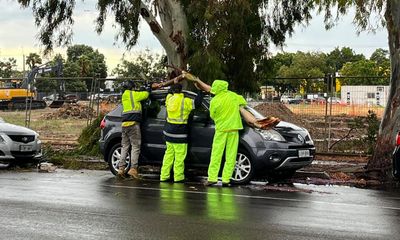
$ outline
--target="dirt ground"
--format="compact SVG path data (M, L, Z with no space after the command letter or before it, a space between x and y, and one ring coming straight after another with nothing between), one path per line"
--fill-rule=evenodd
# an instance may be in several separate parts
M33 110L31 114L30 128L39 133L41 139L43 143L50 143L56 145L63 145L72 147L76 145L77 140L83 128L87 126L87 121L85 118L73 117L55 117L61 112L63 112L71 107L55 109L50 108ZM6 122L22 126L25 126L25 111L0 111L0 117L4 119Z
M360 140L365 133L364 129L353 131L348 140L340 142L330 149L331 153L326 153L325 142L323 140L327 135L325 127L325 119L321 109L325 106L312 106L308 108L315 110L314 114L310 115L306 112L301 112L296 109L297 114L293 112L292 105L286 105L279 103L261 103L254 108L265 116L270 116L279 117L281 120L290 122L307 129L315 143L318 154L315 157L313 164L301 170L301 172L306 172L312 174L304 174L300 173L295 175L294 181L303 183L324 184L338 184L362 187L375 186L381 183L375 179L366 178L365 167L368 161L368 156L361 152L365 151L363 144ZM355 117L344 115L342 116L336 116L332 118L331 127L331 137L333 143L347 134L349 130L348 125ZM321 112L317 112L317 108L320 108ZM361 108L359 114L363 113ZM353 154L357 152L360 154Z
M292 111L295 108L302 108L300 104L264 103L260 103L254 108L265 116L272 116L280 118L281 120L290 122L307 129L310 133L318 152L355 153L364 153L368 151L368 148L363 140L367 133L366 127L362 128L354 128L355 123L357 118L368 116L366 115L359 116L343 115L333 115L329 118L325 118L324 114L319 114L316 108L322 109L326 106L320 105L303 105L303 108L308 107L308 110L316 110L311 114L304 109L304 111L297 111L300 109L296 109L296 113Z

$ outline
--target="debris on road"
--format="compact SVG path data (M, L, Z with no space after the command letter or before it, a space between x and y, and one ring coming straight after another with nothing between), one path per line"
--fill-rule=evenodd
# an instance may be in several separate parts
M55 172L57 168L58 167L53 164L48 162L41 162L43 163L39 163L37 167L38 168L38 172Z

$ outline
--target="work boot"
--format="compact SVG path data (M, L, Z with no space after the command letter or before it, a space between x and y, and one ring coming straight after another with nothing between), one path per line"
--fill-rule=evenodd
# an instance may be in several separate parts
M128 176L129 174L132 178L139 179L139 175L137 169L137 168L132 167L128 172Z
M125 167L119 167L117 174L118 179L119 178L123 178L121 179L125 178Z
M218 181L205 181L204 184L206 186L212 186L218 183L216 182Z

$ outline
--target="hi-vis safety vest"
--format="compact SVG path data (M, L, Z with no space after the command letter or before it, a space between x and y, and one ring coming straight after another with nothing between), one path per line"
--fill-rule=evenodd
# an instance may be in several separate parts
M187 124L190 113L195 107L195 101L189 98L185 98L183 93L176 93L174 94L168 94L166 100L167 117L167 121L164 127L164 137L167 142L174 143L188 143L188 126Z
M130 126L135 124L135 122L141 122L142 115L141 117L142 107L140 101L142 101L148 98L149 94L149 92L145 91L137 91L125 90L122 96L122 104L123 108L122 117L123 117L122 124L123 127Z
M175 94L168 94L166 100L167 117L167 121L168 123L177 124L187 124L188 119L191 111L195 108L194 105L194 100L193 100L189 98L185 98L183 93L177 93Z

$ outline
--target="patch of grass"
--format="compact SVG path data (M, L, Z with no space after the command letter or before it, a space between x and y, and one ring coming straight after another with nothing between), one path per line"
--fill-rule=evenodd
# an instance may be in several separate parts
M72 138L75 139L79 136L83 128L86 127L87 119L53 119L49 120L44 118L45 115L51 113L56 110L52 109L41 109L39 110L32 110L30 126L31 129L37 131L41 136L43 138L53 137L60 138L66 137L70 139ZM16 111L12 112L0 112L0 116L7 122L13 124L21 126L25 126L25 111Z

